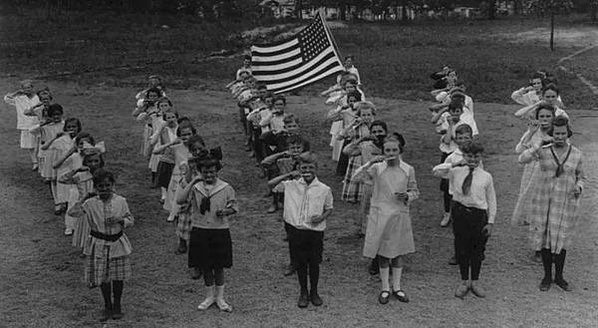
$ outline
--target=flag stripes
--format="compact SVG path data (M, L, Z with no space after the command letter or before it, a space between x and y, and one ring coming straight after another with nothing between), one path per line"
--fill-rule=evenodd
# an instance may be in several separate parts
M266 45L251 46L252 58L252 71L256 79L265 83L268 90L277 93L287 92L314 82L337 72L345 70L339 58L322 16L318 13L315 18L310 24L291 39Z

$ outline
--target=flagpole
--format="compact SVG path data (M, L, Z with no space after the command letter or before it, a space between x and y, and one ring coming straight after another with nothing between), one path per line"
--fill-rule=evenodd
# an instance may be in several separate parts
M326 23L325 14L323 9L321 8L320 7L318 11L323 25L327 33L327 37L328 37L339 60L341 60L341 65L342 63L341 56L334 38L329 28Z

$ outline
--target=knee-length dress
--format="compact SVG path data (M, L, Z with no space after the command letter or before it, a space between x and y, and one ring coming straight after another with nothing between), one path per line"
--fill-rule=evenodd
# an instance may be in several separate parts
M130 212L125 197L114 194L106 201L101 200L98 196L88 199L82 206L84 216L91 228L91 232L97 232L105 235L120 236L117 240L113 241L106 240L93 236L89 239L84 249L84 253L87 257L87 261L85 269L85 280L90 287L97 286L103 283L110 282L116 280L128 280L131 275L131 269L129 257L132 251L131 243L122 230L133 225L134 219ZM114 223L110 224L105 220L110 217L119 218L124 218L123 223Z
M547 146L540 149L536 152L532 149L524 151L519 158L520 162L525 163L537 160L540 167L538 181L533 191L530 210L530 235L531 245L534 250L549 249L556 254L569 247L575 234L575 229L581 197L576 197L573 191L577 186L583 187L584 179L582 167L582 152L570 144L568 150L560 156L554 151L553 146ZM561 162L562 173L556 175Z
M356 171L363 163L361 154L355 156L349 156L348 163L343 182L343 187L341 197L342 200L355 203L361 200L363 196L363 183L362 181L351 179ZM354 130L353 129L354 133L352 133L351 140L357 140L364 136L369 135L369 129L366 125L361 125L360 127Z
M390 166L385 162L374 164L365 172L365 166L361 167L355 174L356 178L365 174L372 178L373 182L372 195L364 246L363 255L370 258L374 258L378 255L388 258L394 258L398 256L415 252L412 227L409 209L409 204L419 196L414 170L412 166L400 161L398 166ZM408 194L409 200L405 202L397 200L396 194L404 192Z
M89 237L90 226L83 216L81 205L87 194L93 192L93 175L88 171L81 172L71 171L59 177L59 182L76 184L76 189L69 195L67 211L66 215L73 218L74 224L74 232L72 238L72 245L82 250L88 241Z
M41 147L38 151L39 168L41 176L46 180L55 180L57 177L57 171L52 167L54 160L56 157L56 150L51 147L45 151ZM32 130L32 133L40 135L41 143L42 145L46 143L55 138L58 133L63 131L64 125L64 121L56 123L51 123L38 128Z
M61 158L70 151L74 144L74 140L67 133L53 142L50 148L54 153L54 158L51 164L53 166ZM63 162L61 166L55 169L56 171L56 177L58 178L72 170L79 168L82 164L81 156L74 154ZM76 189L75 184L68 184L57 181L56 192L56 203L67 203L72 189Z
M534 161L524 164L519 193L517 202L514 209L511 220L512 224L528 223L530 222L529 215L531 200L534 187L537 182L539 174L539 165L538 161ZM549 138L549 136L539 129L534 132L528 130L522 137L515 150L517 154L520 154L526 150L541 144L542 140ZM526 139L530 139L527 142Z

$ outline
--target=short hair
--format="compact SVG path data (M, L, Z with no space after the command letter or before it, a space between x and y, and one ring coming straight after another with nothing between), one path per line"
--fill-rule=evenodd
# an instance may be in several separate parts
M530 77L530 81L536 79L540 79L542 82L546 77L546 73L541 71L535 71Z
M555 127L559 127L566 126L567 130L567 136L570 137L574 134L570 126L569 119L563 115L559 115L553 119L552 125L550 128L547 132L548 136L553 136L554 130Z
M311 152L304 152L298 156L298 160L299 164L314 164L317 168L318 164L318 159L315 153Z
M243 57L244 60L250 60L250 61L252 60L252 56L248 54L245 54Z
M290 113L286 114L285 114L283 118L283 123L286 124L293 123L299 124L299 120L298 119L294 114Z
M153 87L155 88L151 88L147 90L145 96L148 97L149 97L150 92L151 93L156 93L159 98L161 94L161 90L157 88Z
M200 135L194 134L188 141L188 142L190 150L194 147L193 145L197 143L201 144L205 149L205 143L203 139Z
M205 157L197 160L197 169L200 170L203 168L206 169L204 168L216 167L217 171L221 170L222 169L222 165L219 159L209 157Z
M90 134L86 132L80 132L76 135L75 139L77 143L81 140L83 139L87 139L91 145L95 145L95 143L94 139L91 134Z
M100 168L100 169L96 170L93 175L93 181L94 185L97 185L103 181L106 180L114 184L116 181L114 174L111 172Z
M451 112L457 109L463 110L463 106L464 106L463 102L462 102L458 100L451 100L451 101L448 106L448 111Z
M479 142L475 141L472 142L468 144L463 147L462 152L465 154L479 154L484 152L484 147Z
M364 110L371 110L372 114L376 115L376 109L374 104L368 101L359 101L354 105L357 111L357 115L360 116L361 116L361 112Z
M184 129L191 129L192 133L192 135L196 135L197 134L197 130L196 129L193 125L188 119L184 120L179 119L178 122L179 125L178 126L176 132L176 134L179 138L181 135L181 131Z
M80 120L76 118L67 118L65 121L63 129L63 131L67 131L65 130L68 124L68 123L75 122L77 126L77 134L79 134L81 132L82 128L82 124Z
M349 97L354 97L358 102L361 101L361 93L356 90L354 91L352 91L348 93L346 98L348 101Z
M286 98L282 95L275 95L273 101L273 103L277 103L275 102L280 100L283 101L283 104L286 105Z
M461 124L455 128L455 135L465 134L469 134L470 137L474 136L473 135L473 131L471 126L467 124Z
M388 128L386 122L379 120L374 120L370 125L370 131L374 126L378 126L382 127L385 132L388 132Z
M159 99L155 101L156 108L158 108L159 104L164 102L168 103L170 107L173 107L173 104L171 100L167 97L160 97ZM160 94L159 92L158 94Z
M554 91L557 95L557 97L560 93L558 87L553 83L549 83L543 88L542 93L543 96L546 92L550 90Z
M286 142L287 146L290 146L292 144L301 144L304 150L305 150L309 149L309 145L308 141L301 137L300 135L296 134L291 134L286 138Z
M100 160L99 168L100 166L100 168L104 167L105 163L104 159L102 154L98 152L90 152L92 153L88 153L83 156L82 163L84 165L86 165L87 162L91 157L98 156Z
M51 104L48 108L47 112L48 116L52 116L55 113L60 113L61 115L64 113L63 108L61 105L57 104Z
M400 145L399 146L400 153L403 153L406 144L406 140L404 139L403 135L397 132L393 132L384 139L383 144L387 142L396 142Z
M556 108L551 104L547 102L544 101L540 103L535 112L535 115L536 121L539 117L539 112L544 109L549 111L551 112L553 117L554 117L556 112Z

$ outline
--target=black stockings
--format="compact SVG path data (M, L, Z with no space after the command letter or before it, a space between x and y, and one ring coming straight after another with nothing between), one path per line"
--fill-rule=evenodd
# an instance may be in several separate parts
M209 287L215 284L216 286L220 286L224 285L224 271L222 267L218 268L203 269L203 273L205 285Z
M115 280L107 283L102 283L100 286L101 291L104 301L106 309L115 309L120 312L121 304L121 300L124 286L124 282L121 280ZM111 297L113 292L114 297L113 302Z
M319 280L320 271L319 264L315 263L302 263L298 264L297 271L298 278L301 290L301 293L307 293L308 289L307 282L308 272L309 276L310 289L311 293L317 293Z

